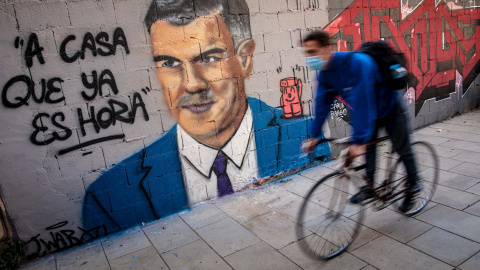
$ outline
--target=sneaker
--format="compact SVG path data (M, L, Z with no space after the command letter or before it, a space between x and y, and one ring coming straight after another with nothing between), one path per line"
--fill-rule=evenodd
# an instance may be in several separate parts
M353 204L358 204L364 201L373 197L373 193L371 189L367 186L363 186L359 192L351 197L349 201Z
M421 190L421 186L417 184L413 187L413 188L407 191L406 192L405 198L402 203L399 207L399 209L402 213L406 213L411 210L415 203L415 197Z

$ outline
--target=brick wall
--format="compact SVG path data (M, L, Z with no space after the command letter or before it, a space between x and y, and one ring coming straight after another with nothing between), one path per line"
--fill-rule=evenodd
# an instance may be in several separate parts
M156 218L198 201L179 202L178 191L185 188L176 181L186 174L170 163L179 156L171 152L158 153L149 149L167 135L177 122L169 105L173 94L160 85L152 55L151 37L144 20L151 4L151 0L50 0L42 1L0 0L0 85L2 89L0 148L1 198L8 218L2 221L12 228L10 233L28 243L25 247L27 254L40 255L76 245L100 235ZM256 179L247 179L247 185L263 177L310 165L309 159L299 159L298 146L308 133L308 122L313 110L315 74L305 67L300 41L309 31L326 28L333 33L341 32L337 40L347 40L354 48L353 38L345 34L350 24L343 27L339 20L359 20L348 16L353 12L347 8L360 1L264 0L247 0L251 34L256 45L252 56L253 66L248 78L244 79L246 96L262 102L254 110L254 126L263 121L267 127L255 131L258 166L262 174ZM471 42L478 42L478 9L468 6L466 1L462 8L453 7L454 11L447 21L460 27L450 38L449 48L455 43L466 52L449 66L443 68L444 76L433 90L442 94L426 97L416 94L425 89L412 87L406 98L410 105L415 128L448 118L455 113L477 107L479 98L478 57L471 53ZM336 114L325 128L325 135L342 136L349 130L348 115ZM372 10L372 14L392 14L399 9L402 1L371 1L365 10ZM302 93L298 100L282 107L282 92L291 86L292 95L298 94L298 80L302 83ZM83 213L95 205L97 209L91 222L100 226L87 227ZM165 37L185 36L179 40L192 41L184 30L164 33ZM143 211L147 208L157 209L157 203L161 205L173 204L166 212ZM141 183L156 179L166 181L164 186L156 187L152 184L141 187ZM161 171L147 166L146 160L164 164ZM459 50L452 48L442 56L442 62ZM245 11L236 12L232 5L228 11L236 16L246 16ZM476 18L465 19L461 10L468 10ZM166 193L157 197L150 192L156 188ZM436 74L437 65L432 62L426 65ZM203 199L215 197L216 192L208 193ZM424 1L427 9L436 1ZM466 35L458 42L458 30ZM362 24L361 32L372 31ZM236 75L222 79L237 80ZM436 56L431 53L428 59L434 61ZM297 79L292 85L288 79L293 77ZM124 185L112 191L120 181ZM324 146L323 153L329 153L330 149ZM278 140L270 137L279 132ZM267 126L273 119L278 123ZM133 201L124 206L122 201ZM417 16L413 9L410 16Z

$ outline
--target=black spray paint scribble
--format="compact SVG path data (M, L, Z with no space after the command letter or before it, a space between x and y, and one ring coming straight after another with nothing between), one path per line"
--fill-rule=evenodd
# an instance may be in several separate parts
M82 73L81 78L82 84L85 89L79 93L83 99L88 102L100 97L109 97L103 106L89 106L87 111L79 107L74 112L82 137L87 136L86 126L91 125L97 134L102 130L113 126L118 122L134 124L139 108L146 122L149 118L145 104L139 92L134 92L130 97L130 103L125 103L112 97L119 93L119 89L113 74L108 68L100 71L93 70L90 74ZM62 89L63 78L55 77L48 79L43 78L37 85L30 75L21 74L10 79L4 86L1 94L2 104L7 108L13 109L31 105L32 103L43 104L59 104L66 102ZM111 39L107 32L101 32L95 35L89 32L84 35L80 48L74 48L71 42L78 38L74 35L69 35L60 44L60 58L67 63L72 63L84 59L90 54L94 57L100 56L105 57L116 54L118 45L123 48L126 54L130 53L127 40L122 28L116 28ZM33 131L30 135L30 141L35 145L47 145L57 141L65 141L73 135L71 128L66 126L65 122L71 122L62 110L53 113L41 112L34 115L32 122ZM21 48L24 52L23 56L27 67L31 68L36 61L42 66L46 63L42 53L44 49L41 45L36 34L31 33L24 49L24 40L17 37L14 42L15 48ZM62 155L90 145L110 140L123 139L125 134L117 134L90 140L86 142L59 150L58 154ZM151 89L146 87L141 90L146 96Z
M63 228L68 224L68 221L63 221L50 226L45 229L48 235L47 237L40 237L41 233L34 236L24 244L24 248L34 251L27 256L31 257L43 256L48 253L57 252L71 247L76 246L95 239L103 235L107 235L107 230L105 226L100 226L87 230L77 226L78 231Z

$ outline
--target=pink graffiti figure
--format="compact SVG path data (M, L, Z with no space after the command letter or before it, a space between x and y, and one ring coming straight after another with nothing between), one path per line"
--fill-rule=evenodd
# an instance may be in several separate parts
M297 117L303 115L303 110L301 102L302 84L301 80L294 77L291 77L280 80L280 90L282 94L280 102L283 109L285 119L286 118L290 118Z

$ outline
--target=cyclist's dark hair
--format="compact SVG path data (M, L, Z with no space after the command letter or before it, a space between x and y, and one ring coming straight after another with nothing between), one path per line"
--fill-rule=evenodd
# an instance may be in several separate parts
M303 41L303 43L307 42L308 41L317 41L321 48L322 47L323 47L331 45L330 36L326 31L321 30L317 30L310 33L307 36Z
M227 26L230 31L235 49L244 40L252 38L250 23L249 10L247 3L243 0L153 0L148 10L144 21L149 33L153 24L158 20L166 21L173 25L186 25L192 22L199 17L206 16L215 12L219 11Z

